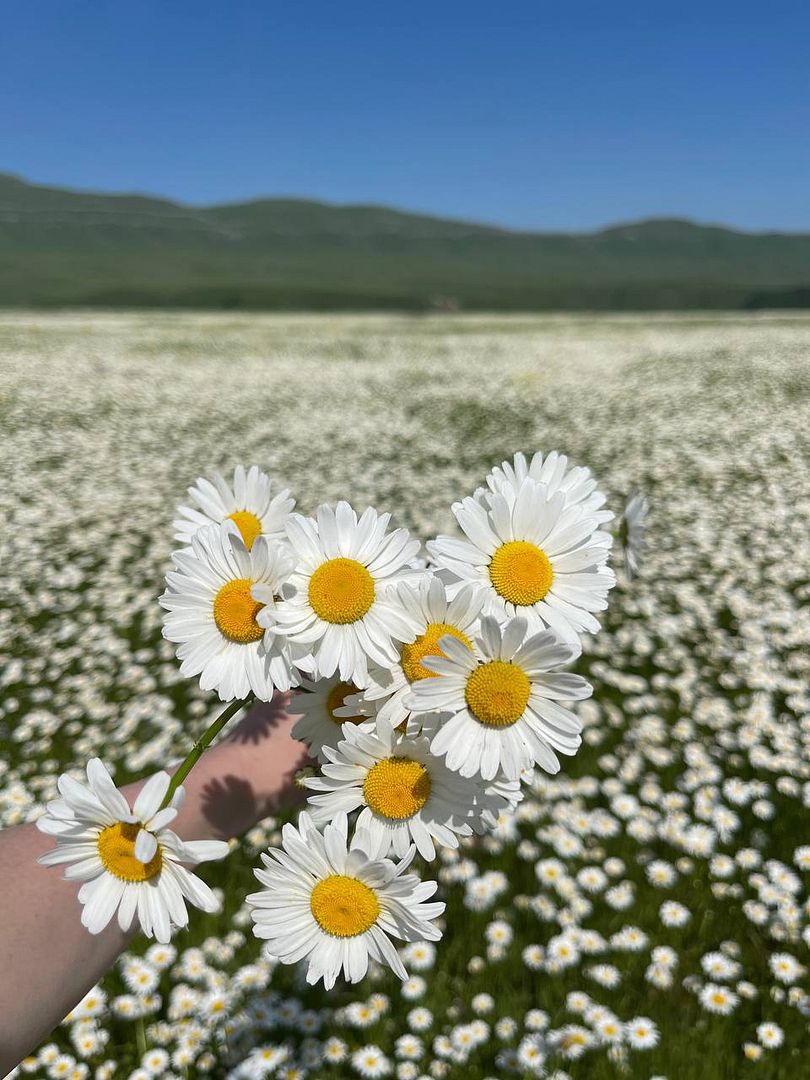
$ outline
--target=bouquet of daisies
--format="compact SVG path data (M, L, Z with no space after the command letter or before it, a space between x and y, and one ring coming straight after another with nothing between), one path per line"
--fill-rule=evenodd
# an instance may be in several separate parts
M87 764L87 786L60 776L60 796L38 822L58 843L40 861L68 865L65 876L81 882L82 922L97 933L116 915L123 929L137 919L143 931L163 942L188 920L185 901L212 912L217 900L190 868L201 861L225 856L229 846L219 841L183 841L168 828L183 801L182 781L217 733L244 707L297 687L295 737L305 742L319 770L305 779L309 807L282 831L282 847L262 855L258 891L248 897L255 930L271 956L285 963L308 962L308 982L362 979L372 959L407 977L394 941L438 940L443 904L432 900L438 886L410 870L416 853L428 864L442 847L457 848L461 838L486 832L521 800L521 784L537 766L553 774L579 746L581 725L570 705L592 693L585 679L566 670L580 654L580 634L596 632L616 576L608 565L611 515L589 469L569 466L565 455L516 456L491 471L480 489L451 507L462 534L429 540L426 560L405 528L390 529L390 515L368 508L359 516L347 502L321 506L312 518L294 513L294 500L257 468L236 467L231 485L220 475L197 481L175 524L177 549L162 597L165 638L176 644L182 672L229 704L170 779L164 771L150 778L131 808L98 758Z

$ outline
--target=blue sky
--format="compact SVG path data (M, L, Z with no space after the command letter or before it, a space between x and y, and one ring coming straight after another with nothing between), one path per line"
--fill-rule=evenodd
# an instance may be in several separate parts
M238 200L264 194L291 194L344 202L377 202L445 215L540 229L584 229L640 217L677 215L747 227L810 230L810 8L800 3L648 3L444 2L263 2L34 0L5 5L0 40L0 168L38 182L108 191L142 191L196 203Z

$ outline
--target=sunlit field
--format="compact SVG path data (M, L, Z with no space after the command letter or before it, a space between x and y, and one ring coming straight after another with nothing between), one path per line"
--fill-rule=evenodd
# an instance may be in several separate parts
M190 929L162 948L141 939L19 1073L45 1077L398 1077L553 1077L694 1080L799 1078L810 1075L810 901L810 316L485 317L75 314L0 315L0 746L0 825L33 820L55 793L55 775L100 754L121 785L182 756L222 706L180 674L173 647L162 639L158 598L169 563L175 508L199 474L255 462L293 492L303 513L341 498L387 511L423 539L456 530L449 504L476 489L490 467L517 451L560 449L596 473L618 515L633 490L650 497L649 546L638 579L628 583L617 546L613 560L619 578L600 634L586 640L577 670L593 683L594 696L575 707L585 727L582 747L555 778L537 771L518 809L485 838L466 842L419 873L438 880L447 908L439 944L402 947L409 982L377 969L363 983L326 992L262 955L245 902L261 850L278 841L281 819L268 819L200 875L224 895L221 916L192 912Z

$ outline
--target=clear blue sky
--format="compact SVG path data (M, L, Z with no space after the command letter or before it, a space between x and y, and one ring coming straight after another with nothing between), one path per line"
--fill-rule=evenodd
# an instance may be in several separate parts
M698 3L456 2L217 0L17 0L4 6L0 31L0 169L43 183L111 191L143 191L196 203L236 200L263 194L293 194L343 202L374 202L521 227L582 229L645 216L675 215L748 227L810 230L810 7L805 3Z

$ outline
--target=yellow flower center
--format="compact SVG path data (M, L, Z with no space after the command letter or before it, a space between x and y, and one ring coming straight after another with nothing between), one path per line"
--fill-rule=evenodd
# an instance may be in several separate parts
M531 685L528 677L520 667L503 661L491 661L476 668L469 676L465 690L466 703L475 718L484 725L499 728L512 725L522 716L529 699Z
M335 709L343 707L346 697L359 692L359 688L352 683L340 681L332 688L327 696L326 703L326 708L330 718L335 724L340 725L344 723L360 724L368 718L360 714L349 717L335 715Z
M103 829L97 840L98 854L106 870L123 881L136 882L149 880L161 871L162 864L162 853L159 845L151 861L145 864L134 855L135 841L140 830L140 824L118 822Z
M434 676L438 673L429 670L422 665L421 661L427 655L444 656L437 643L442 636L450 635L463 642L468 648L472 648L471 642L464 633L452 626L444 623L428 623L425 632L412 643L403 645L401 655L401 664L406 677L410 683Z
M431 782L428 772L420 762L405 758L392 757L376 763L369 771L363 784L363 793L367 804L376 813L392 820L405 820L417 813L426 804L431 792Z
M544 598L551 587L553 580L552 566L545 552L533 544L525 541L510 541L500 546L494 553L489 565L489 575L493 587L500 596L517 606L531 606Z
M256 620L256 616L264 605L254 600L250 592L253 582L248 579L235 579L222 586L214 599L213 606L214 619L217 627L226 638L240 644L247 644L260 640L264 632Z
M374 890L356 879L341 875L331 875L317 883L311 892L310 905L313 916L320 927L328 934L341 938L357 936L368 930L376 921L380 913L380 905Z
M564 1037L561 1043L561 1047L565 1050L570 1049L574 1046L578 1046L583 1044L585 1040L583 1035L580 1033L570 1033Z
M250 511L240 510L228 515L228 519L234 521L238 528L247 549L250 550L257 536L262 533L262 528L261 523L258 517Z
M349 624L360 620L370 610L375 598L375 588L374 579L365 566L355 560L341 557L329 560L318 567L311 576L308 591L309 601L316 614L325 621L334 624Z

